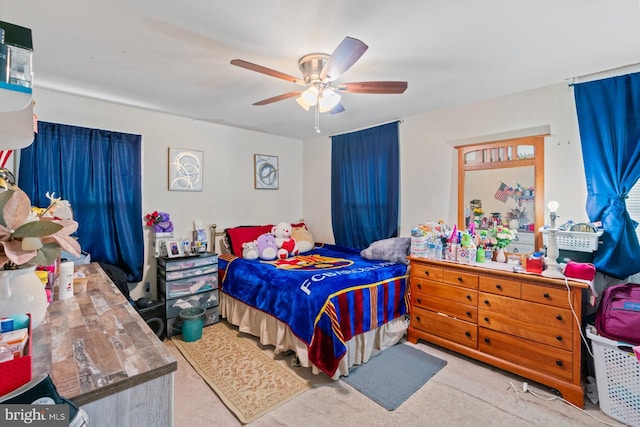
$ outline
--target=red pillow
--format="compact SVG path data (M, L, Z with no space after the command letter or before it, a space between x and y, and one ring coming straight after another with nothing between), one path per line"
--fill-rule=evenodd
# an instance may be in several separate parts
M273 225L263 225L259 226L239 226L225 229L232 254L242 257L242 245L247 242L255 240L262 234L271 232Z

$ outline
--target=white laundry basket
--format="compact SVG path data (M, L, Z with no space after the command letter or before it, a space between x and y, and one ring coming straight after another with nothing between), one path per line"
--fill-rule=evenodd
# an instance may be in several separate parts
M603 413L629 426L640 427L640 364L633 351L628 351L633 345L608 339L597 334L594 329L587 327L587 336L591 341L595 367L597 388L600 406Z

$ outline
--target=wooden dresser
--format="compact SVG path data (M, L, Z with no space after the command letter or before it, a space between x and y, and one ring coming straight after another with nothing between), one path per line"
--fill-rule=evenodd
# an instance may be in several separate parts
M411 318L408 333L408 340L414 343L422 339L551 387L559 391L566 400L582 408L584 404L581 370L581 338L580 331L583 289L588 286L580 282L568 281L569 291L564 280L552 279L536 275L491 268L507 268L506 264L499 265L495 263L466 265L450 262L410 257Z

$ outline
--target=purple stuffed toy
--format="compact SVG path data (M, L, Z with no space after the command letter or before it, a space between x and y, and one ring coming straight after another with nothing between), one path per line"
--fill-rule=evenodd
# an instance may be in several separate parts
M258 252L260 259L265 260L272 260L276 259L278 248L276 244L275 237L270 233L264 233L257 238L257 242Z
M154 226L154 231L158 233L168 233L173 232L174 228L172 221L170 221L170 217L169 213L163 212L159 212L158 222Z

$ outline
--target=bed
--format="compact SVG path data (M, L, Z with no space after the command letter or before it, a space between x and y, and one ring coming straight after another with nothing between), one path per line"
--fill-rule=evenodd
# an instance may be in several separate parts
M310 367L314 373L322 372L335 379L348 374L350 367L364 363L373 355L393 345L403 337L407 329L408 299L408 281L407 266L404 262L405 252L397 262L383 259L376 255L363 257L358 250L327 244L316 244L312 250L285 260L265 261L244 259L240 256L222 250L219 257L220 283L220 315L243 332L259 337L261 344L274 346L276 353L294 351L301 366ZM234 241L229 243L239 249L239 239L236 235ZM243 227L243 238L250 238L247 228Z

